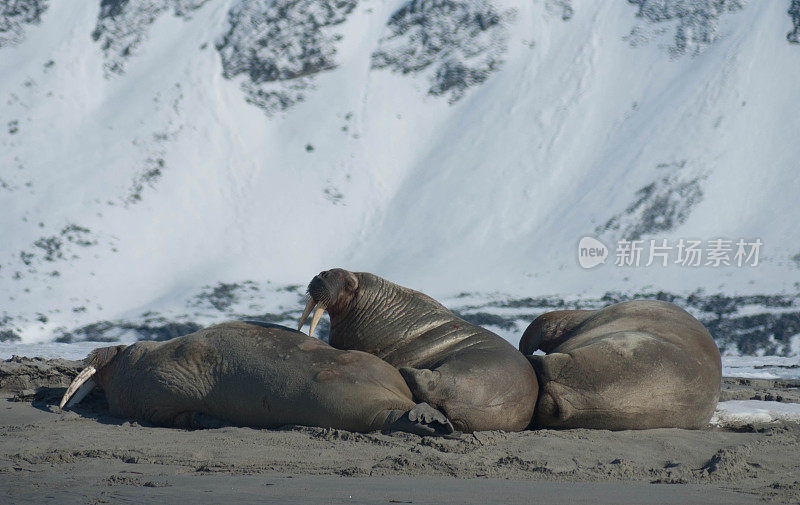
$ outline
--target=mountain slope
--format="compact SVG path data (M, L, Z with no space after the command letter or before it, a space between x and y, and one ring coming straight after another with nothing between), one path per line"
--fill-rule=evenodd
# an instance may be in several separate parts
M605 292L647 292L794 295L800 286L800 239L793 225L798 212L800 53L796 2L681 0L611 2L444 0L377 3L353 0L102 0L99 4L19 0L0 6L0 226L5 238L0 245L0 330L28 341L51 339L104 320L119 334L134 335L171 323L202 324L231 315L225 292L236 298L237 314L293 314L306 282L320 269L337 266L370 271L445 299L466 292L516 299L544 295L602 297ZM719 240L762 241L758 266L615 266L614 247L618 240ZM611 249L606 264L587 271L578 265L577 244L583 236L597 237Z

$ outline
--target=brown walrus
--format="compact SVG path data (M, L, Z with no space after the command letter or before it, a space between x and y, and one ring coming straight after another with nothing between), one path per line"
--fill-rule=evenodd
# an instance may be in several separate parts
M678 306L664 301L641 300L614 304L599 310L568 310L545 313L534 320L524 333L518 348L527 356L540 349L548 354L529 356L539 379L540 391L534 423L538 427L621 429L640 429L664 427L695 429L707 426L717 404L721 381L721 358L715 342L702 324Z
M87 367L76 378L64 394L61 406L77 404L97 383L105 392L111 414L119 417L140 419L157 425L190 428L215 427L227 424L268 428L291 424L339 428L353 431L396 430L426 435L445 435L454 430L442 413L425 404L416 405L403 378L395 368L370 354L356 351L341 351L295 330L265 323L230 322L217 325L164 342L141 342L97 349L90 354Z
M500 336L460 318L427 295L395 284L369 273L354 273L339 268L319 273L307 286L310 299L300 322L300 328L316 305L309 332L311 336L324 310L328 311L331 321L330 344L336 348L362 350L375 355L398 368L418 401L425 402L442 411L457 429L462 431L493 430L520 431L531 423L538 390L534 371L524 356Z

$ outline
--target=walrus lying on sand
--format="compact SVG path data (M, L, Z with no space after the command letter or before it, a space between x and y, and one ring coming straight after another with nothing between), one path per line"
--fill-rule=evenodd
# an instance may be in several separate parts
M368 352L399 368L416 400L427 403L443 412L456 428L462 431L495 430L517 431L525 429L531 422L538 391L535 373L525 357L502 337L460 318L427 295L395 284L369 273L354 273L339 268L319 273L307 286L310 299L297 329L302 327L309 314L314 311L309 333L312 335L324 311L328 311L331 320L330 345L340 349L355 349Z
M416 404L403 378L395 368L372 355L356 351L342 351L292 329L261 323L230 322L213 326L185 336L162 342L144 342L95 349L87 359L88 365L69 386L61 402L61 408L80 402L97 383L106 392L110 413L119 417L140 419L157 425L190 428L211 428L228 424L268 428L291 424L339 428L353 431L396 430L425 435L445 435L454 430L442 413L425 404Z
M665 427L696 429L707 426L717 404L721 381L721 361L717 346L705 327L692 316L677 306L663 301L641 300L615 304L599 310L568 310L545 313L534 320L525 331L519 345L520 352L529 356L538 376L540 391L534 423L537 427L622 429L641 429ZM530 355L538 349L547 355Z

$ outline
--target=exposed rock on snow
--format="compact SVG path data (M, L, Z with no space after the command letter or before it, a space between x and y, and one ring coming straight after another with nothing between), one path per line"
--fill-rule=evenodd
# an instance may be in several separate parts
M243 75L247 78L241 84L247 100L269 114L289 107L295 103L303 100L306 91L311 85L311 78L314 74L335 68L336 43L343 37L332 28L344 22L357 5L357 0L245 0L235 5L229 13L229 30L216 44L222 60L223 75L230 79Z
M19 252L18 257L20 264L14 266L28 273L37 273L37 269L45 268L50 264L78 259L80 250L96 246L98 242L97 236L89 229L70 222L58 232L40 237L32 244L30 249ZM24 274L17 270L15 278L20 279ZM56 271L47 274L55 278L60 274Z
M205 4L209 0L101 0L100 11L95 29L92 33L92 38L100 43L106 58L105 69L107 74L120 74L124 72L126 59L134 54L137 48L147 36L148 31L151 26L160 15L171 10L175 16L186 18L195 10Z
M673 230L687 219L692 209L702 200L703 192L700 183L701 177L686 178L680 174L674 173L657 180L639 189L636 193L636 200L621 213L612 217L603 225L595 230L599 234L613 230L619 239L636 240L646 235Z
M0 47L19 43L24 39L25 31L25 25L39 23L42 15L48 8L48 0L4 0L0 5Z
M405 74L428 73L430 84L429 95L439 96L446 95L451 103L462 97L468 88L484 82L502 63L502 56L506 49L507 33L506 23L514 16L513 12L500 12L490 3L484 0L411 0L393 14L388 23L390 33L381 40L379 47L372 55L373 68L387 68Z
M788 13L792 20L793 28L787 35L787 40L791 43L800 44L800 0L792 0L789 8Z
M571 19L574 13L574 8L573 8L571 0L548 0L545 5L548 12L559 15L563 21L567 21Z
M654 24L664 24L675 25L674 43L668 50L676 57L687 53L698 54L719 37L719 19L723 14L740 10L748 0L627 0L632 4L639 6L638 16ZM634 46L645 42L654 35L660 34L661 30L650 31L647 27L637 26L633 30L629 39Z

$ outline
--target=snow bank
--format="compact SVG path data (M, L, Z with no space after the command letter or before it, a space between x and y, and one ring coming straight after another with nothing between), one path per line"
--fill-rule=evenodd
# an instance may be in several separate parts
M712 425L724 427L731 427L756 422L772 422L779 421L800 422L800 404L794 403L784 403L773 401L745 400L733 400L719 403L714 415L711 420Z

